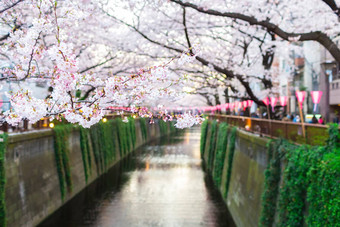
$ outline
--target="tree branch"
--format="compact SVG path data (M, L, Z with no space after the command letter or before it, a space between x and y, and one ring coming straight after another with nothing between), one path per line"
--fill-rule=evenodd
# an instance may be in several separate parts
M184 6L183 8L183 22L185 35L187 42L190 54L193 55L192 49L191 49L192 47L189 37L187 28L186 23L186 10Z
M339 8L334 0L321 0L328 5L333 11L337 16L340 20L340 8Z
M19 3L25 1L23 0L18 0L18 1L1 10L0 9L0 14L12 8L18 4Z
M82 73L83 73L95 68L105 64L106 63L114 59L115 58L117 57L112 57L102 62L87 68L79 72Z
M263 102L258 99L250 88L249 83L244 80L242 75L234 74L234 72L232 71L218 66L201 57L197 56L195 57L202 65L209 66L207 67L212 66L216 71L226 75L226 76L230 78L234 78L238 79L241 83L243 85L248 87L245 87L245 88L249 96L253 101L259 105L264 105ZM148 41L159 46L175 51L179 53L183 53L183 50L163 44L150 38L149 37L134 26L123 21L107 13L108 15L109 16L129 27L135 31Z
M231 18L241 20L247 22L251 25L258 25L277 35L283 39L289 42L293 38L298 38L298 41L315 41L319 43L326 48L336 61L340 62L340 50L334 42L324 33L320 31L311 32L305 33L293 33L287 32L281 29L278 25L274 24L267 20L259 20L252 16L248 16L240 13L224 12L220 12L216 10L208 9L203 8L191 3L187 2L183 2L179 0L168 0L184 7L188 7L202 13L215 16Z

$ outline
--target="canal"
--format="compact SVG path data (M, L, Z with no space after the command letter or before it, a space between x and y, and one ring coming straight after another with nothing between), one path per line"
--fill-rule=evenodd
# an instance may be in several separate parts
M174 135L155 140L141 147L119 163L43 222L40 226L100 226L107 227L111 226L124 227L156 227L160 226L173 227L209 226L210 227L235 226L221 197L213 185L211 178L204 173L201 166L200 152L199 148L200 136L200 128L193 128Z

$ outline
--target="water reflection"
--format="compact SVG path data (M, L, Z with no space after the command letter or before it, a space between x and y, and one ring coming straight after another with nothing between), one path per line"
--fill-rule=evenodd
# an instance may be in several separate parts
M183 226L187 227L194 226L234 226L229 217L228 212L218 193L213 189L211 179L202 172L199 150L199 142L200 136L199 129L192 129L170 137L166 137L150 143L129 156L73 199L47 220L41 226L105 226L131 227L156 226L176 227Z

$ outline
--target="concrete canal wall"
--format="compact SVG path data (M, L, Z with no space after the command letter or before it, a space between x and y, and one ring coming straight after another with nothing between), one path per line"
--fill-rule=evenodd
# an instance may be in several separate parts
M338 160L340 160L340 147L338 126L330 127L329 133L333 141L329 140L327 145L315 147L307 145L297 145L281 139L272 140L229 126L225 123L219 123L215 121L205 121L202 126L201 143L201 154L206 172L211 175L216 186L219 190L237 226L243 227L262 226L339 226L340 220L340 189L339 185L340 167Z
M5 159L2 163L1 175L5 174L6 181L1 200L2 204L0 216L2 215L0 226L7 224L7 226L35 226L82 190L102 174L134 149L149 141L174 130L173 124L161 122L151 125L143 120L130 119L133 123L124 123L119 119L106 122L86 130L71 126L66 130L56 126L55 130L48 129L9 135L3 143L7 142L5 149ZM111 142L102 141L110 136Z
M237 130L232 130L231 126L221 130L227 130L225 145L221 148L221 139L219 139L218 133L223 133L218 131L219 124L213 123L206 127L207 132L205 148L205 152L201 150L206 169L213 177L216 185L219 189L224 198L230 212L237 226L256 226L259 221L261 206L261 196L263 192L264 180L264 172L267 165L266 144L268 140L248 134L248 133ZM215 151L222 148L221 156ZM217 171L218 167L222 171ZM220 163L218 166L218 160Z

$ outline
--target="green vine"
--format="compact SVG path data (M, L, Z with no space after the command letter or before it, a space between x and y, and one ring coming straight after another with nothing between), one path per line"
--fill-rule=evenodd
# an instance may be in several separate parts
M104 172L104 161L102 153L102 150L104 146L101 139L102 137L102 133L99 124L94 124L96 125L91 126L90 130L90 134L92 143L92 148L96 165L97 173L98 175L103 172Z
M338 125L330 125L328 131L329 136L325 146L296 145L282 139L271 140L267 145L268 149L268 163L265 174L264 190L262 196L262 205L261 214L259 222L259 226L289 226L293 227L304 226L340 226L340 138ZM201 142L200 146L202 157L205 152L208 152L207 168L212 174L216 186L220 186L225 156L227 154L224 151L228 144L228 152L225 189L224 198L228 196L231 174L236 143L236 136L237 128L232 128L228 143L227 125L223 123L217 126L217 122L212 122L210 128L211 133L209 146L206 146L207 134L209 123L204 121L201 131Z
M111 120L107 122L101 122L95 125L90 128L90 133L92 142L93 152L97 169L98 174L108 170L108 169L116 158L115 154L115 132L114 132L117 128L117 121ZM118 131L122 130L118 126ZM124 131L125 133L125 128Z
M337 125L330 125L328 132L329 138L325 146L294 145L284 140L276 140L273 152L277 152L278 159L273 158L268 165L265 176L265 188L262 200L262 212L260 222L260 226L272 226L274 222L275 213L278 212L278 221L277 226L340 226L340 156L339 133ZM280 179L280 159L284 158L285 168L282 177L282 184L279 191L277 190ZM276 199L278 197L278 205L276 208Z
M6 218L6 212L5 193L6 176L5 171L5 154L6 150L7 142L8 135L5 133L1 134L0 135L0 226L4 226L5 227L7 223Z
M340 148L335 148L332 153L328 153L323 156L317 164L312 166L308 173L308 177L311 185L308 189L307 200L309 203L309 214L310 214L307 218L307 223L311 226L340 226L340 157Z
M207 167L208 171L212 171L213 167L213 163L215 154L216 140L217 122L218 121L214 120L211 125L211 134L209 148L208 154Z
M274 221L276 207L279 188L280 179L281 173L281 156L278 148L282 142L282 140L275 141L271 140L267 143L267 147L268 165L265 173L264 192L262 196L262 209L260 219L260 226L264 226L269 227L273 225Z
M99 125L101 129L102 133L102 137L100 139L102 140L101 144L103 144L102 156L103 156L105 166L105 170L107 170L111 165L111 164L115 159L115 151L114 134L114 124L112 120L109 121L105 123L101 122L100 121Z
M92 166L91 164L92 160L90 152L89 135L89 129L83 128L84 127L79 127L80 135L80 142L82 157L83 162L85 179L85 180L87 184L89 176L92 174L91 168L92 170Z
M213 178L214 182L217 187L220 187L221 184L225 158L228 141L228 125L225 123L221 123L218 128L217 140L216 144L216 153L214 163L213 174Z
M168 127L167 122L165 122L161 119L158 120L160 131L161 136L167 135L168 133Z
M283 185L280 190L279 208L279 226L303 226L304 218L303 212L304 213L306 194L308 182L307 176L307 171L309 167L308 156L309 150L307 146L302 146L298 147L287 144L284 146L288 147L287 152L285 157L288 162L287 163L283 176L284 180Z
M54 141L55 149L55 156L57 168L57 171L59 176L60 188L61 196L62 200L64 200L66 193L66 187L69 192L73 191L72 190L72 183L71 170L69 158L69 149L67 145L68 138L73 127L72 125L57 125L54 129L54 133L55 137Z
M170 129L170 133L172 133L177 132L177 128L175 126L175 122L174 121L170 121L169 124Z
M145 118L140 118L140 126L142 134L143 141L146 141L148 136L147 129L147 124Z
M231 131L231 135L229 141L228 158L227 173L226 178L226 182L224 198L227 198L229 189L230 181L231 177L232 167L234 155L236 143L236 136L237 128L235 127L233 127Z
M128 118L129 122L129 128L130 134L129 132L132 142L133 148L135 148L136 144L136 132L135 119L132 117L130 117Z
M127 124L122 121L123 120L119 118L114 120L116 121L118 128L118 133L119 143L120 153L120 157L124 157L128 152L129 148L129 145L127 135L128 137L127 130Z
M207 138L207 134L209 126L209 122L210 121L206 120L202 123L201 128L201 132L200 145L200 149L201 157L204 157L206 142Z
M340 152L340 136L338 126L337 124L331 124L328 129L329 137L326 148L325 146L322 150L316 149L316 151L310 158L310 167L307 174L310 184L307 190L307 201L309 204L308 215L306 220L308 225L313 226L340 226Z

